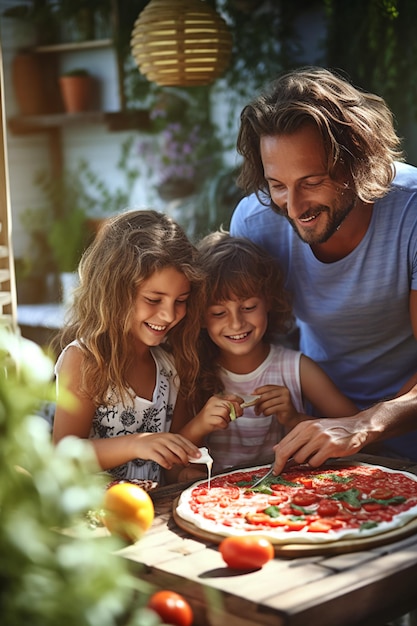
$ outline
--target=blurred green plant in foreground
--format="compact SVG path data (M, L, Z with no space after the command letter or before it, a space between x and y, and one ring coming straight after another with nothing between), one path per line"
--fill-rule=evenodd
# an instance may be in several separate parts
M143 607L153 589L129 572L128 561L115 553L123 544L112 536L98 537L86 524L87 512L100 508L105 486L89 447L84 441L69 437L56 447L52 444L48 422L35 414L41 403L53 399L52 363L36 344L0 329L0 607L1 623L5 626L124 626L154 626L160 623L158 616Z

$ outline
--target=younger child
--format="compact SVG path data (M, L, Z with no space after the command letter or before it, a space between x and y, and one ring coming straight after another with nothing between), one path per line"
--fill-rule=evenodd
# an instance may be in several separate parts
M168 217L155 211L129 211L108 220L84 254L79 265L80 285L76 291L70 321L62 333L61 344L64 348L56 363L57 389L57 404L53 432L55 443L69 435L91 440L100 466L116 479L141 479L161 481L161 467L169 469L175 464L188 464L188 459L200 456L197 448L182 436L169 432L174 410L181 410L186 399L194 393L198 368L196 345L200 326L196 308L201 280L195 250L180 227ZM76 403L68 404L68 390Z
M204 238L199 245L200 263L207 273L204 322L199 341L200 369L196 407L203 407L197 415L187 423L175 424L175 429L196 444L207 446L214 460L213 471L218 472L235 465L251 466L272 462L274 458L273 447L287 432L301 420L308 419L305 408L309 402L317 414L325 417L348 416L357 413L357 407L337 389L335 385L318 365L305 355L277 343L278 337L288 330L292 315L288 297L283 288L282 275L274 260L262 249L247 239L230 237L226 232L216 232ZM254 405L243 409L240 405L248 394L258 396ZM181 471L181 478L191 475L189 469ZM238 418L231 422L231 405Z

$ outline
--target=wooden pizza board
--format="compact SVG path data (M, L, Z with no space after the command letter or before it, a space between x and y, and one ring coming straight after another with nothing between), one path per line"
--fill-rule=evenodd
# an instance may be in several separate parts
M370 549L378 546L385 545L404 538L417 532L417 518L409 522L403 526L374 536L355 539L342 539L338 541L320 543L316 544L296 543L274 544L275 555L289 558L305 556L312 556L328 554L338 554ZM216 543L220 543L226 536L215 534L197 527L190 522L180 517L176 511L180 497L177 497L173 504L173 517L176 524L184 530L202 540Z

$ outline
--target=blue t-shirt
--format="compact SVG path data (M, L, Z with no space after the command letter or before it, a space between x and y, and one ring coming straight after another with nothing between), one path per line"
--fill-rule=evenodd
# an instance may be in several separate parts
M384 399L394 396L400 388L417 370L417 342L413 334L409 313L409 290L417 290L417 169L409 165L396 163L397 172L390 193L375 202L370 224L364 238L350 254L336 262L323 263L315 257L310 247L299 238L287 220L259 202L254 194L242 200L233 214L230 230L232 235L246 237L268 250L279 262L284 272L286 288L292 293L294 311L300 331L300 350L320 364L341 390L362 409ZM416 434L390 440L392 450L417 460L417 430Z

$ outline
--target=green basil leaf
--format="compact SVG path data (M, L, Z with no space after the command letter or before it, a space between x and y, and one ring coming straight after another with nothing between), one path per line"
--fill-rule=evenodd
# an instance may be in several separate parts
M291 503L291 509L296 510L294 511L299 511L305 515L311 515L315 514L315 510L310 510L298 505Z
M378 526L378 523L374 521L366 521L360 525L359 530L364 530L374 528Z
M362 505L362 501L359 499L360 491L356 488L352 488L345 491L335 493L330 495L330 499L336 499L334 500L344 501L354 507L359 507Z
M362 503L377 503L383 505L393 505L400 504L406 501L406 498L403 496L394 496L394 497L386 499L379 499L371 497L362 500Z
M278 484L286 486L290 486L294 487L299 486L299 483L285 480L282 476L271 476L271 477L267 479L267 482L272 485L273 484Z
M272 518L276 518L280 516L281 514L279 507L275 505L270 505L272 506L268 506L263 512L270 516Z

